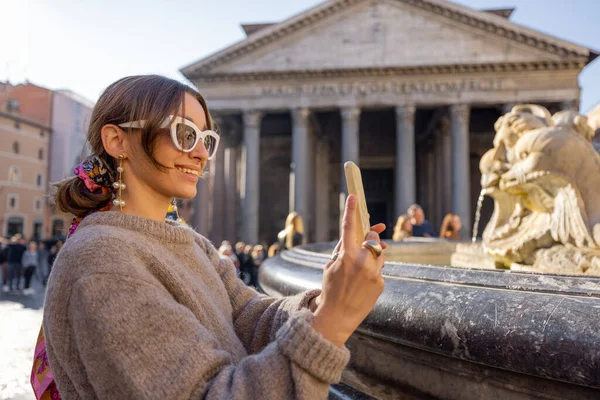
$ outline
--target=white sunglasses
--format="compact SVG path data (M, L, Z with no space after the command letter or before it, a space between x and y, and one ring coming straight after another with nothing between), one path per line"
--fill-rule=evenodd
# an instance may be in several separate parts
M201 139L209 155L208 159L212 159L216 153L219 143L220 138L218 134L211 130L202 131L192 122L179 116L175 116L171 115L166 119L161 128L165 129L170 127L170 132L172 141L176 148L183 152L189 153L193 150ZM143 129L146 123L146 120L135 121L119 124L118 127L126 128Z

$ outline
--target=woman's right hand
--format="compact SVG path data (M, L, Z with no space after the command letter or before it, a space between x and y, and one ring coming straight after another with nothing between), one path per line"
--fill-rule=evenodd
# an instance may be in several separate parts
M339 255L337 259L328 263L324 269L322 288L318 306L314 313L313 327L326 339L338 346L342 346L371 311L384 288L384 280L381 274L381 270L384 265L384 255L377 257L368 249L363 247L357 242L355 225L358 221L357 198L351 194L347 199L342 228L342 238L338 247ZM377 231L371 230L365 239L380 241ZM377 230L380 232L385 228L381 228Z

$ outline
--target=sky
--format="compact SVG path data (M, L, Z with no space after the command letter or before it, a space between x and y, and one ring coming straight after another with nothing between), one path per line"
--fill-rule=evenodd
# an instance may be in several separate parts
M118 78L135 74L156 73L186 81L178 70L244 38L240 23L281 21L322 2L318 0L223 0L216 1L196 0L0 0L0 81L10 80L13 84L27 81L53 89L69 89L95 102L103 89ZM600 28L597 23L597 17L600 13L600 0L459 0L453 1L476 9L517 7L510 20L528 27L600 51ZM582 92L581 111L585 113L600 102L600 58L584 69L580 77Z

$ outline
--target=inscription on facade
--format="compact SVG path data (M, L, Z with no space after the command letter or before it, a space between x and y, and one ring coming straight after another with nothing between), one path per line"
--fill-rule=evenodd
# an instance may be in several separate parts
M408 95L416 93L447 93L470 92L489 92L502 90L502 80L498 79L464 79L460 80L430 81L402 82L366 82L344 83L318 84L272 86L262 87L262 95L280 97L290 97L307 95L320 96L334 96L338 97L354 95L363 95L389 93L401 95Z

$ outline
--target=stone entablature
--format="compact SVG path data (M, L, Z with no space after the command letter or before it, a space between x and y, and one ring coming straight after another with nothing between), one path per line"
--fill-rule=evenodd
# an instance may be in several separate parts
M477 73L401 76L372 75L354 79L335 76L318 79L299 79L197 83L209 102L211 109L220 111L251 109L278 110L303 107L320 108L336 108L348 106L378 107L410 104L438 106L464 103L475 104L497 104L531 102L554 102L573 101L579 99L580 91L578 84L579 69L553 71L553 79L549 80L547 71L524 71L520 73Z

